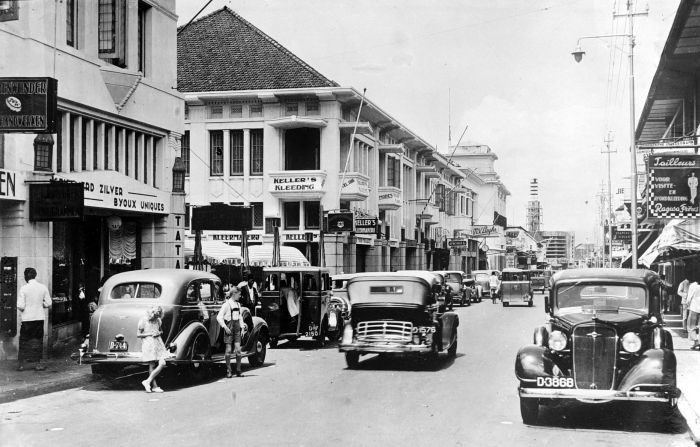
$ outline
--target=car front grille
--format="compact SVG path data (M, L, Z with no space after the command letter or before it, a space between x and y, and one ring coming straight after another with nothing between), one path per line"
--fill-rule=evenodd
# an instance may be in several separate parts
M617 336L615 330L609 327L596 324L586 324L575 328L573 334L573 370L576 387L580 389L594 389L607 390L612 389L614 385L617 353Z
M364 321L357 324L357 340L361 342L410 342L412 338L412 333L413 325L411 322L399 321Z

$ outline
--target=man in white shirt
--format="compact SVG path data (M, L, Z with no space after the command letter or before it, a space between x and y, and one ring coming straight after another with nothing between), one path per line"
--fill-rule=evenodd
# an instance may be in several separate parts
M694 341L694 343L691 349L700 349L700 344L698 338L698 326L700 323L700 286L695 280L689 285L688 292L688 303L689 315L687 323L688 338Z
M29 267L24 270L25 285L20 288L17 303L17 308L21 313L21 322L18 359L18 370L23 371L25 360L36 360L35 370L44 370L42 363L45 309L51 307L52 301L47 287L36 280L37 273L34 268Z
M490 294L492 299L492 303L494 303L495 304L500 290L500 286L501 282L495 272L492 272L489 282L490 288Z
M691 282L686 278L678 285L677 293L681 299L681 313L683 328L685 330L687 330L688 306L687 307L688 289Z

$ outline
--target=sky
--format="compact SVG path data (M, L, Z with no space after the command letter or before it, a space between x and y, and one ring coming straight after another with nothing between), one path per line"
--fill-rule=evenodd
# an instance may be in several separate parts
M367 98L449 157L448 143L456 144L466 127L461 143L487 144L499 157L494 166L509 192L506 215L509 225L524 226L531 178L538 179L544 231L575 231L575 243L600 243L602 230L600 224L601 196L606 196L607 170L606 139L610 139L610 164L613 204L623 197L616 194L620 187L629 190L631 165L630 152L629 38L623 37L587 37L630 33L629 18L612 14L626 12L627 0L213 0L198 17L228 6L327 77L344 86L367 90ZM649 12L634 18L635 126L641 112L680 0L632 1L634 12ZM186 24L209 0L177 0L178 25ZM586 54L578 64L571 55L581 37L580 44Z

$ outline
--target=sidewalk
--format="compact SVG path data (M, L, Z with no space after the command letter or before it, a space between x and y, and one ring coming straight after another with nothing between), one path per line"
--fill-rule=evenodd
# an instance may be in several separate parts
M78 351L79 342L65 344L60 350L55 348L50 358L43 362L46 369L42 371L34 371L34 364L30 363L26 364L24 371L17 371L17 360L6 360L0 361L0 404L24 398L66 389L83 385L93 381L90 365L80 365L70 358L70 353Z
M700 445L700 351L689 350L692 345L692 341L688 340L686 335L686 331L681 328L680 316L668 315L664 318L668 324L666 328L670 331L673 337L674 348L677 361L677 386L681 389L682 393L678 403L678 409L685 419L689 428L691 436L696 443Z

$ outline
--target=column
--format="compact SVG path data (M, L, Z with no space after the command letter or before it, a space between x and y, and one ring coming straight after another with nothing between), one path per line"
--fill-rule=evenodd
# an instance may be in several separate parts
M74 157L73 167L72 171L77 172L82 172L82 130L83 120L82 116L76 116L75 122L74 122L72 127L71 125L73 136L73 147L70 147Z
M62 132L61 139L62 137L61 155L61 167L60 172L70 172L70 135L72 131L71 122L71 115L68 111L62 114Z
M112 170L116 170L116 156L118 149L116 146L116 132L117 130L115 126L109 125L110 126L105 125L105 132L107 132L107 143L105 149L108 155L107 160L107 164L104 169Z
M136 136L134 131L128 131L127 134L128 169L128 176L134 178L136 177L136 172L137 167L136 158L135 148L136 142Z
M105 170L105 165L104 161L105 157L105 133L107 124L103 122L100 122L95 130L97 133L97 170Z
M147 183L146 165L144 157L146 152L145 141L145 136L141 133L137 133L135 136L136 143L135 147L139 148L135 153L136 178L141 182Z
M243 129L243 141L244 149L243 171L244 177L249 177L251 170L250 171L251 163L251 154L250 133L250 129Z
M148 181L147 183L155 187L156 183L156 174L154 170L154 137L148 135L145 139L146 161L146 169Z
M119 137L118 140L118 147L116 148L118 155L118 162L117 171L123 174L127 173L126 172L126 154L127 134L126 129L122 128L115 128L115 132L118 132Z
M223 130L223 176L227 177L231 175L230 168L230 130L226 129L227 130Z
M85 154L86 171L90 171L94 170L94 149L93 147L95 139L94 140L95 125L95 121L91 119L85 119L84 125L86 129L85 136L87 141L83 143L86 149Z

